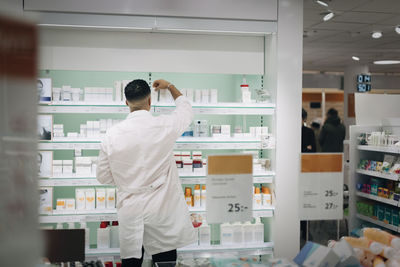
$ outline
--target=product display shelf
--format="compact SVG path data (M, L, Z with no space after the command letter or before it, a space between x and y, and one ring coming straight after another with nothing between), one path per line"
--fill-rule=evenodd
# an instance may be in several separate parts
M246 244L224 245L220 245L198 246L194 245L181 248L178 249L177 252L179 256L188 257L210 257L214 255L228 254L232 256L241 255L268 255L273 253L273 242L265 242L261 244ZM100 249L93 248L87 249L85 251L86 256L108 255L113 256L111 255L119 256L120 252L120 248L108 248Z
M396 154L400 154L400 147L398 146L381 146L363 145L359 145L356 147L360 150L370 151L379 152L389 153Z
M390 205L397 206L395 207L399 206L399 201L393 200L394 199L389 199L381 197L366 193L360 192L356 192L356 195L361 197L366 198L383 203Z
M364 221L366 221L382 227L388 229L392 231L399 232L399 227L397 226L392 225L372 218L364 215L358 214L356 214L356 217Z
M390 173L384 173L375 171L371 171L367 170L357 169L356 171L357 173L367 175L390 180L397 181L399 180L399 175Z
M274 146L266 146L262 143L260 139L254 138L236 138L232 137L228 138L216 138L208 137L200 138L182 137L177 140L175 145L175 149L244 149L274 149ZM38 144L38 150L72 150L76 149L93 150L98 150L100 147L100 139L95 140L93 139L89 140L81 138L82 139L77 138L75 139L71 139L59 141L59 138L52 141L43 141Z
M253 216L254 218L259 217L273 217L275 208L274 206L269 206L271 207L266 207L253 209ZM189 212L194 213L206 213L206 209L204 208L189 207Z
M108 185L103 185L98 182L95 176L83 176L79 177L74 175L64 176L59 176L47 178L43 178L39 179L39 186L106 186ZM206 184L206 179L205 174L200 176L196 175L187 175L181 174L180 176L182 184ZM253 175L253 183L273 183L274 172L265 172L265 174L259 173Z
M129 109L124 103L108 102L103 102L93 103L80 101L82 102L54 102L49 105L40 105L38 111L41 114L70 113L74 113L78 114L81 113L104 114L108 113L121 114L129 114ZM194 103L192 106L194 114L221 115L273 115L275 111L275 104L267 103L241 103L221 102L223 103L207 104ZM162 113L171 112L175 107L175 105L171 103L157 103L152 106L152 111L156 113Z

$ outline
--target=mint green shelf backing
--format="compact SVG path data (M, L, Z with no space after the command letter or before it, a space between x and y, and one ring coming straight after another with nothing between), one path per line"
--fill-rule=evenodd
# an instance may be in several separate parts
M241 95L240 91L243 75L217 74L201 74L179 73L151 73L151 80L154 81L161 78L170 81L179 89L185 88L198 89L218 89L218 102L240 102ZM40 78L52 78L52 87L61 87L64 85L69 85L74 88L95 87L110 87L114 88L114 81L123 80L143 79L149 81L149 72L123 72L101 71L79 71L57 70L46 71L42 70L38 72ZM260 126L262 117L263 125L269 127L269 132L274 131L274 116L244 115L196 115L194 119L206 119L210 125L230 124L232 133L235 126L242 126L243 131L249 132L249 127ZM80 124L84 124L89 120L96 120L108 118L117 119L125 119L127 115L121 114L54 114L53 120L55 124L64 124L64 132L79 132ZM56 207L56 198L71 198L75 196L75 187L54 187L53 207ZM261 88L261 75L246 75L246 79L252 91L252 98L255 99L254 89ZM97 242L97 234L96 230L99 226L99 222L87 223L90 230L90 241L92 248ZM74 151L54 151L54 159L58 160L67 159L73 159L74 155ZM261 218L265 226L264 241L270 241L271 237L271 228L272 218ZM225 154L240 153L240 150L202 150L204 157L211 154ZM212 243L219 244L219 225L212 225L211 228L213 232L212 239ZM263 157L269 157L274 167L275 152L267 150L262 150ZM98 156L98 151L82 150L82 156Z

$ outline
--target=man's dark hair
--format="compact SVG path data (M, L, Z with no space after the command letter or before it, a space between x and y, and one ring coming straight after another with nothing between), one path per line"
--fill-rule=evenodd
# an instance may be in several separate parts
M129 101L139 101L144 99L148 96L150 95L151 91L149 86L147 82L143 80L139 79L137 79L132 81L126 86L124 90L126 99Z
M304 121L307 117L307 113L305 109L303 107L302 110L302 118Z
M330 108L327 113L328 116L333 117L337 117L338 115L338 111L336 109L332 108Z

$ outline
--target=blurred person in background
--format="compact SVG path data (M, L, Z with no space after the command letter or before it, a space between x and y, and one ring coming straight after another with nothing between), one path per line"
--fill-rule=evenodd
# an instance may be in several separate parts
M303 107L302 112L302 135L301 152L303 153L316 152L316 145L314 131L310 128L306 126L307 114L306 110Z
M343 152L343 142L345 138L346 129L344 125L342 124L337 110L332 108L327 111L327 117L319 135L319 143L321 146L321 152Z

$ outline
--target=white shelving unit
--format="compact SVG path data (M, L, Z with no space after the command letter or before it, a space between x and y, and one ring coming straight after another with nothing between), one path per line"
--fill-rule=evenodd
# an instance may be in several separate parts
M273 242L265 242L261 244L248 244L226 245L195 246L188 246L177 250L178 256L189 257L211 257L215 255L219 255L224 254L228 256L253 255L268 255L273 253ZM118 256L120 252L120 248L109 248L107 249L86 249L85 253L87 257L88 256L107 255L114 256Z
M129 110L125 104L121 103L106 102L102 103L70 102L54 102L50 105L43 105L39 107L38 112L45 114L69 113L78 114L82 113L103 114L111 113L122 114L128 114ZM249 104L239 103L226 103L204 104L194 104L192 106L195 114L220 115L273 115L275 111L275 104L269 103L253 103ZM155 113L163 113L170 112L174 109L175 105L170 103L158 103L152 106L152 111Z
M396 174L373 171L358 169L357 167L361 159L383 161L384 156L385 154L400 155L400 148L393 146L383 146L359 145L359 140L358 138L361 133L381 131L387 130L392 132L395 131L399 132L397 126L350 126L350 182L349 187L350 191L349 212L349 229L350 231L361 226L364 222L368 222L378 226L392 231L399 232L399 227L375 219L358 213L356 209L356 202L366 200L366 199L371 200L381 205L389 205L386 207L392 207L396 209L400 206L399 202L392 199L388 199L357 191L355 186L359 183L367 183L369 177L372 177L387 180L387 182L392 181L399 181L400 176Z
M72 175L67 175L44 178L39 179L39 186L105 186L98 182L95 176L78 176L74 174ZM180 176L182 184L206 184L206 173L196 174L189 174L181 173ZM271 171L264 172L255 172L253 175L253 183L273 183L275 173Z

